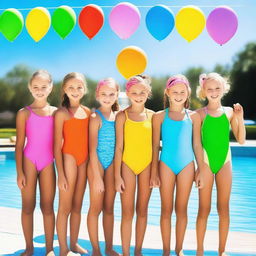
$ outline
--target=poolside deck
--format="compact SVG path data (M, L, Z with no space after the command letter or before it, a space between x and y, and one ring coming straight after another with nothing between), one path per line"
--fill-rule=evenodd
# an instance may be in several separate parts
M12 208L0 207L1 216L0 221L0 255L19 255L24 248L24 242L20 220L20 210ZM256 255L256 234L237 232L230 232L229 235L227 247L227 252L229 252L233 255ZM148 255L161 255L161 248L162 244L161 240L160 229L158 226L148 226L143 247L147 248L144 252ZM44 249L43 224L41 212L36 209L34 223L35 223L34 232L35 255L44 255ZM217 255L216 253L218 240L218 231L207 231L205 242L205 249L208 253L205 255ZM195 230L187 230L186 236L184 244L184 249L187 255L195 255L196 243L196 237ZM83 213L79 241L81 245L91 250L86 225L86 215ZM120 228L120 222L115 222L114 244L117 250L121 252ZM57 236L54 244L55 252L58 253L58 247ZM100 241L104 241L103 232L101 228L100 233ZM172 250L174 247L174 240L172 240ZM134 236L131 243L134 245Z

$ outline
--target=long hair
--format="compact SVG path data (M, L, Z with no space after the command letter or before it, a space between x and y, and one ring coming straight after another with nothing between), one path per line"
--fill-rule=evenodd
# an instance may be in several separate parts
M72 73L68 73L64 78L62 84L62 88L61 99L62 97L61 105L66 108L70 108L70 101L67 95L64 91L65 86L67 82L71 79L77 78L78 79L82 80L85 88L85 93L87 93L87 85L86 80L83 74L76 72L70 72Z

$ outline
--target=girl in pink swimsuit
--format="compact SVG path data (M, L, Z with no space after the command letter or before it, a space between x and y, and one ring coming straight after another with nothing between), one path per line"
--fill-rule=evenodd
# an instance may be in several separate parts
M17 135L16 144L16 156L17 184L21 191L22 199L22 216L21 214L23 232L26 244L26 248L22 255L28 256L33 254L33 214L36 202L36 191L37 181L39 181L40 195L40 202L41 210L43 215L45 232L46 250L46 255L54 255L53 248L53 242L55 219L53 208L53 203L55 195L56 180L53 162L53 126L54 122L53 118L53 114L56 109L47 102L47 98L51 92L53 85L51 76L47 71L39 70L33 74L29 82L28 88L34 99L33 103L29 106L23 108L17 113L16 122Z

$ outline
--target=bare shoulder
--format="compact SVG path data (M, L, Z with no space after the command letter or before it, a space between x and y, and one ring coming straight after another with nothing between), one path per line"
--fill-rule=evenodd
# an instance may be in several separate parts
M120 110L116 115L116 122L124 122L126 119L125 110Z
M90 117L90 123L93 122L94 123L98 122L99 123L101 119L98 113L96 112L91 112Z
M205 117L205 108L204 107L196 110L194 111L197 113L198 113L202 121Z
M165 110L160 110L162 111L158 111L153 114L153 118L152 116L154 122L162 122L164 118L165 114Z
M25 108L23 108L19 110L18 110L17 114L17 118L24 119L25 119L29 117L30 113L28 109L24 107Z
M200 121L201 119L200 114L196 111L191 110L187 110L189 115L193 122L194 121Z
M54 106L50 106L50 109L51 115L55 115L55 114L58 109L58 108Z
M69 117L69 115L67 109L65 107L61 107L57 109L54 114L55 118L62 119L68 119Z

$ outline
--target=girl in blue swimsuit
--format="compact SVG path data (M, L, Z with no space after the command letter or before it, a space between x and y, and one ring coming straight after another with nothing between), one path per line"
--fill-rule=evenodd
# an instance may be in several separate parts
M176 213L176 246L175 250L177 255L182 256L183 254L182 250L184 237L187 224L187 206L190 193L195 175L194 154L196 158L198 167L196 178L196 184L200 189L202 186L201 172L203 165L203 152L201 142L200 125L200 116L195 112L188 110L189 104L189 98L191 91L188 80L182 75L176 75L169 78L166 84L165 96L165 110L157 112L153 117L153 158L151 172L151 187L156 187L160 186L161 204L161 229L163 245L163 255L170 255L171 218L173 207L175 184L176 186L175 211ZM162 136L162 149L160 159L158 159L160 146L160 136ZM170 105L167 109L166 105Z
M93 255L101 255L98 238L98 219L99 215L103 210L103 225L106 244L105 253L107 255L115 256L120 255L113 250L113 233L114 215L113 213L115 196L116 194L114 182L114 175L113 162L115 146L115 115L119 108L117 101L119 91L119 87L113 78L108 78L99 82L96 89L96 100L100 103L100 107L90 116L89 133L89 153L90 157L88 175L90 190L90 206L88 214L87 222L90 239L93 249Z

